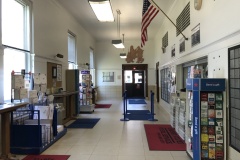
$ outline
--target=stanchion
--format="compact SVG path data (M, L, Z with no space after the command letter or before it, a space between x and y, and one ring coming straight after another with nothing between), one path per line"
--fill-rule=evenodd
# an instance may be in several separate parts
M154 119L154 94L151 90L151 118L147 120L152 121L159 121L156 119Z
M127 108L126 110L127 106L127 97L126 99L127 95L126 90L123 95L123 110L124 114L123 112L124 118L120 119L120 121L129 121L128 117L127 119L126 116L126 112Z

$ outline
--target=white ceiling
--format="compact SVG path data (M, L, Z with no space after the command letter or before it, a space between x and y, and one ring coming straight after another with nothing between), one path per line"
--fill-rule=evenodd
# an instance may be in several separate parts
M124 34L124 40L140 40L141 30L141 26L142 10L143 0L111 0L112 7L115 19L115 22L99 22L96 17L91 8L87 0L58 0L58 2L76 18L84 29L94 37L98 41L107 41L122 38L122 34ZM161 11L160 11L154 19L148 28L148 38L151 39L153 38L159 29L163 20L164 16ZM175 0L154 0L161 8L166 14ZM117 30L117 9L121 10L120 19L120 38Z

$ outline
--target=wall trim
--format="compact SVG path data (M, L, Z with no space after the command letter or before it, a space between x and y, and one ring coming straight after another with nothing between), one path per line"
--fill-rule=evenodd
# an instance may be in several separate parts
M178 61L178 60L188 56L189 55L195 53L211 46L224 41L231 38L239 35L240 34L240 30L236 30L238 31L233 32L230 34L223 37L222 38L212 42L204 45L192 51L190 51L187 53L181 56L181 55L178 57L166 63L161 65L160 68L162 68L166 66L171 65L173 63ZM213 52L219 50L220 50L227 47L229 48L236 45L240 44L240 41L239 43L235 43L230 45L226 44L227 45L220 47L222 48L218 48L214 50L211 51ZM203 56L207 56L209 52L203 55L201 55L201 57Z

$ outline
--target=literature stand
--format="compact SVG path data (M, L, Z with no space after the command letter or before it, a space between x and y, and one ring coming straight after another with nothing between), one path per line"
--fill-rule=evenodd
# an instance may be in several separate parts
M80 112L94 112L95 106L95 104L93 104L93 98L94 90L91 86L92 82L92 77L89 70L84 70L80 72L80 94L79 92L80 100Z
M186 125L187 132L186 136L187 150L188 155L195 160L209 160L211 159L224 160L226 156L225 153L224 155L226 143L224 139L224 125L223 100L225 88L225 79L218 79L214 78L208 79L190 78L186 80L186 87L188 98L186 107L186 111L188 119L185 125Z

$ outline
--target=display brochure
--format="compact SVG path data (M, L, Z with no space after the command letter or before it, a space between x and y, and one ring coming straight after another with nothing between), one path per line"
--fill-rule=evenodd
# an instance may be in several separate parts
M209 143L209 159L215 159L215 143Z
M214 135L215 133L215 127L213 126L208 126L208 134Z

